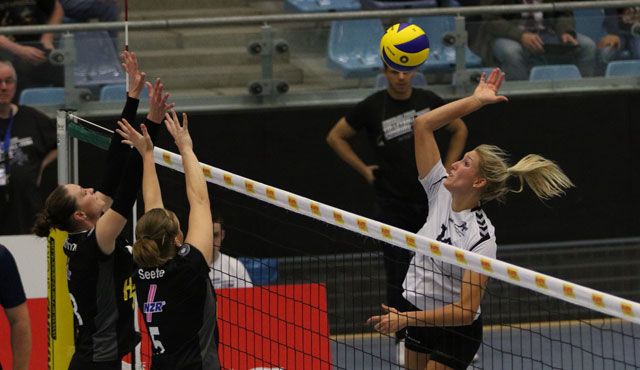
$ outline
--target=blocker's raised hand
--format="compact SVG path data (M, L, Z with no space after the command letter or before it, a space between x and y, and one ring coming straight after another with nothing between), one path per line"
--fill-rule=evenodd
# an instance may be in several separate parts
M135 130L129 123L126 119L122 119L117 122L120 128L115 129L123 138L122 143L128 145L133 146L143 155L147 152L153 152L153 144L151 139L144 124L141 124L140 126L142 133Z
M170 115L168 111L165 115L165 125L167 129L174 139L175 143L180 151L181 150L194 147L188 129L188 118L186 113L182 113L183 122L181 124L174 109L172 110Z

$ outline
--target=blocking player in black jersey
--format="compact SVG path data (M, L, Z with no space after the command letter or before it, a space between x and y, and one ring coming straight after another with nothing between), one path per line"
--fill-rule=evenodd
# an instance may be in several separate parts
M124 121L119 122L124 143L135 146L143 157L143 196L145 204L145 214L139 219L136 229L137 240L133 247L133 257L135 264L134 279L137 289L137 300L153 344L152 370L207 370L220 368L215 337L216 321L216 301L209 275L209 267L213 258L213 225L207 187L203 172L193 151L193 145L188 129L187 115L183 114L182 126L174 110L171 115L166 114L165 124L174 139L182 158L186 184L186 191L190 208L186 238L183 238L178 219L172 211L164 209L154 161L152 140L142 124L142 135Z
M64 251L68 258L67 267L67 282L74 314L75 350L69 368L75 370L121 369L121 358L132 351L139 340L134 330L133 299L135 291L131 275L133 268L132 256L126 248L126 243L119 235L125 226L141 184L142 161L138 153L122 143L120 138L115 132L108 151L107 169L99 189L86 188L76 184L59 185L47 198L44 210L38 215L33 231L40 236L47 236L51 227L70 232L64 246ZM145 74L139 71L135 54L124 51L122 63L130 78L131 85L122 115L123 120L135 122L140 93L145 83ZM153 86L149 83L149 111L145 121L155 134L159 127L165 112L172 107L167 102L168 94L164 94L162 85L158 79Z

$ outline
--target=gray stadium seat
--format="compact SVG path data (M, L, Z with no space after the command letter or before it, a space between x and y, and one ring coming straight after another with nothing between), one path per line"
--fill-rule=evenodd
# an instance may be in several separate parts
M380 39L384 33L382 22L378 19L364 19L358 20L332 21L328 44L328 63L330 67L340 70L345 78L354 78L373 77L382 69L382 63L379 53L379 43Z
M531 69L529 77L529 81L546 80L570 80L581 79L582 77L579 70L576 65L567 64L565 65L549 65L535 66Z
M99 101L106 102L111 102L115 101L120 102L124 102L126 98L126 87L124 83L122 84L118 84L106 85L101 88L99 96ZM140 100L148 100L148 90L145 84L142 94L141 92Z
M427 82L424 75L420 72L416 72L412 78L412 86L417 87L423 87L427 86ZM388 81L384 74L378 74L376 78L375 87L377 89L382 89L388 87Z
M285 0L284 5L285 10L297 12L310 13L338 11L346 11L361 10L361 3L357 0Z
M628 76L640 76L640 60L627 60L623 61L613 61L608 63L605 73L605 77Z
M44 87L40 88L27 88L22 91L19 97L19 104L26 105L62 105L65 101L65 90L61 87Z
M455 48L451 46L444 46L443 39L446 33L455 31L455 21L453 16L433 16L431 17L424 17L410 18L407 22L415 24L424 30L429 40L430 46L430 54L428 60L419 68L426 73L437 72L452 72L455 68ZM469 68L482 67L482 62L481 58L471 51L467 46L465 50L465 66Z

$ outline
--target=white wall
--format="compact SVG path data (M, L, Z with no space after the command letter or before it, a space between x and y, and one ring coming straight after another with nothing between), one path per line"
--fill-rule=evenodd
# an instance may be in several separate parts
M43 298L47 297L47 243L46 238L40 238L33 235L17 235L13 236L0 236L0 244L4 245L11 252L15 259L19 270L27 298Z

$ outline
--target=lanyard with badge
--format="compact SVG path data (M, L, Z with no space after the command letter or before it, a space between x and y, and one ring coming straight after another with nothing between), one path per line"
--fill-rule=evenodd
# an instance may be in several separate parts
M2 148L2 162L0 162L0 186L6 186L8 182L10 162L9 154L10 148L11 136L12 128L14 121L13 111L10 111L9 121L4 137Z

